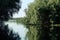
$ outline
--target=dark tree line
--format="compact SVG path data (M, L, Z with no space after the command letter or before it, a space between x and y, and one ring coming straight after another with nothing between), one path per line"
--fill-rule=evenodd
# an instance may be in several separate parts
M60 1L57 3L54 2L48 5L41 7L40 8L38 11L40 14L41 19L42 23L41 27L43 28L39 30L41 30L41 35L39 39L44 40L60 40L60 26L58 26L60 23ZM48 2L47 1L47 3L48 3ZM57 24L57 25L56 26L56 24Z
M7 27L9 26L7 25L2 26L1 24L0 29L0 40L20 40L21 39L19 35L17 33L13 33L13 30L11 30Z
M7 20L11 17L13 13L18 11L20 7L21 3L20 0L0 0L0 20Z
M21 1L19 0L0 0L0 40L20 40L20 38L18 34L17 33L13 33L13 30L10 30L8 27L8 25L6 25L5 26L4 21L8 21L13 15L14 12L18 12L19 8L21 8Z

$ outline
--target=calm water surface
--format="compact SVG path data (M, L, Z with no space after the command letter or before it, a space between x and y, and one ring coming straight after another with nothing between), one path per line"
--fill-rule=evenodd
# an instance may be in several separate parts
M21 40L28 40L28 37L27 39L26 35L28 31L28 30L25 25L21 24L17 24L16 22L6 22L4 23L9 25L9 29L13 29L14 32L18 33L21 38Z

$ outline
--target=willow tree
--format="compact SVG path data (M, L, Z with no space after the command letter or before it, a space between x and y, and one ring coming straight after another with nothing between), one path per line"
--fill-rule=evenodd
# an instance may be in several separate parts
M29 30L28 35L27 33L28 39L29 40L37 40L38 37L37 36L38 32L37 34L38 31L37 30L40 25L38 24L40 24L38 20L38 16L37 13L38 15L37 9L39 5L37 4L35 3L37 2L34 2L30 4L29 5L27 10L25 10L27 18L28 23L27 21L27 27ZM37 5L38 5L38 6L37 7Z
M5 26L4 21L8 21L9 18L12 17L13 13L18 12L19 8L21 7L21 3L20 0L0 0L0 40L20 40L20 38L18 34L14 33L13 34L13 30L10 30L8 27L8 25L6 25Z
M41 28L42 21L41 18L39 11L38 11L41 6L45 4L41 4L44 3L40 0L35 0L34 2L29 5L27 10L26 11L27 16L28 20L28 24L26 25L30 24L28 27L30 31L28 33L29 36L30 34L29 39L30 40L39 40L40 37L40 39L41 40L40 36L41 37L43 38L42 39L44 38L42 37L43 35L41 32L42 31ZM33 32L33 33L32 34L32 32ZM42 36L41 36L41 35L42 35Z

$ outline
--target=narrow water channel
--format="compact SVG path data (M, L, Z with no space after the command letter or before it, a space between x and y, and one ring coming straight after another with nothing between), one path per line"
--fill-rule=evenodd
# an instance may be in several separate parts
M13 29L14 32L18 33L21 38L21 40L28 40L28 37L27 39L26 35L28 31L28 30L25 25L21 24L17 24L16 22L5 22L5 24L8 24L9 28L9 29Z

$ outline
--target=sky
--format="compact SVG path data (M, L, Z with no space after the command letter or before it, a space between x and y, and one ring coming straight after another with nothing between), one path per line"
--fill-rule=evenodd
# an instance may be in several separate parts
M26 16L26 12L25 14L24 9L28 8L28 4L34 1L35 0L21 0L22 4L21 3L21 7L19 11L19 12L13 15L13 18L16 18L19 17L17 18L24 17Z

